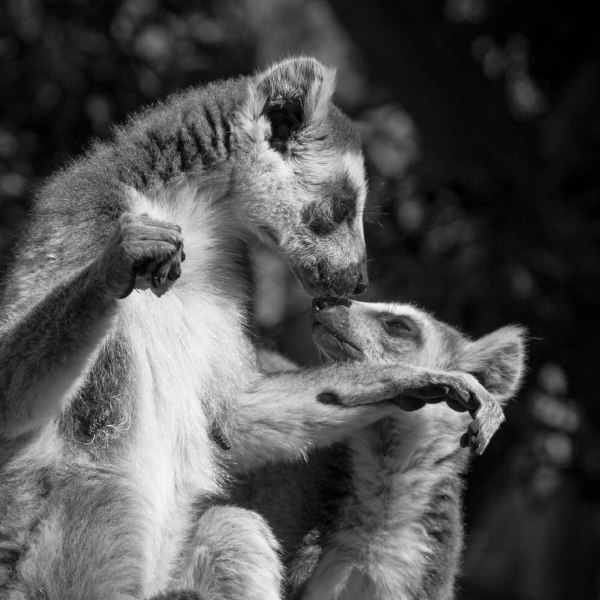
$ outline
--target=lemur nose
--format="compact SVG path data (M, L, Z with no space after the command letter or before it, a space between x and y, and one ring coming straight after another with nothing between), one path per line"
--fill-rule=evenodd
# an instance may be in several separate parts
M346 298L341 298L328 297L324 298L318 298L314 299L312 304L313 312L318 312L330 308L334 306L341 305L348 307L351 305L351 301Z

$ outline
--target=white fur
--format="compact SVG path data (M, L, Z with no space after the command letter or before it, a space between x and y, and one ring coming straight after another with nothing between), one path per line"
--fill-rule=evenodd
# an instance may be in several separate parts
M145 503L140 509L146 525L147 551L146 594L156 593L165 587L189 527L191 503L198 493L211 494L219 490L218 470L213 461L213 450L209 437L198 433L210 429L207 421L225 408L244 386L250 369L252 351L244 334L236 278L230 278L230 289L219 289L212 274L218 264L227 273L226 252L228 241L239 236L233 216L227 219L226 199L209 197L213 191L180 184L145 196L131 190L134 211L181 225L186 256L180 280L168 293L159 298L148 291L131 294L119 316L119 326L123 328L133 344L135 387L131 394L138 399L135 438L130 446L133 453L122 456L122 468L128 472ZM214 209L214 202L220 202L218 211Z

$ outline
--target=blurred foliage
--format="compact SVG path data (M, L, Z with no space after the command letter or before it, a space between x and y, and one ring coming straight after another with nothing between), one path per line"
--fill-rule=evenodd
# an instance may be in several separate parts
M473 464L467 499L468 539L462 598L525 599L599 598L600 482L600 406L594 384L600 360L600 42L592 3L531 0L373 0L367 4L345 0L104 0L7 0L0 4L0 247L3 265L15 233L25 217L29 198L40 181L86 145L92 136L102 136L128 113L183 86L253 70L288 54L307 53L338 66L338 102L361 125L372 190L365 216L372 285L366 298L414 301L475 336L512 321L527 325L530 335L529 373L521 396L508 410L508 421L484 457ZM258 319L267 337L296 360L317 361L306 327L307 298L277 257L264 248L258 249Z

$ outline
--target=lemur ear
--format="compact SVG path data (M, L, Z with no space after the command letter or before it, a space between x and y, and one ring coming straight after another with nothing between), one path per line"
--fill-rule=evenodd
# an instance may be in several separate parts
M506 326L476 340L468 342L464 350L460 365L461 369L475 376L481 382L483 386L501 402L506 402L515 394L521 382L524 371L525 361L525 330L517 326Z
M315 59L309 58L293 58L277 63L255 77L254 96L251 108L256 118L262 115L268 120L270 127L269 144L280 152L286 151L288 140L302 127L317 126L326 116L335 85L335 70L327 67Z

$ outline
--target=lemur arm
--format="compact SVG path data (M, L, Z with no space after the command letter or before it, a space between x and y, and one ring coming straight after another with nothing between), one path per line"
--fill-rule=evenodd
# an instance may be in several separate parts
M127 296L134 287L147 287L147 272L152 272L151 278L155 293L160 294L171 285L166 280L178 274L182 243L178 227L154 220L148 217L125 214L120 219L105 247L98 257L82 269L74 276L59 283L40 301L27 311L8 320L0 334L0 436L13 438L37 428L61 408L84 377L96 351L110 329L117 310L117 298Z
M305 455L314 448L328 446L343 439L354 430L373 423L401 408L405 410L413 410L429 402L449 401L457 411L474 409L481 403L486 403L488 394L474 378L463 373L435 371L404 364L346 362L308 369L261 375L239 400L235 410L235 425L230 439L231 443L230 457L240 470L249 470L272 460L294 459Z
M116 298L110 294L95 262L83 268L76 276L58 284L38 304L6 326L0 336L0 433L4 436L15 437L40 425L47 416L55 412L79 379L91 357L111 325L116 309Z

